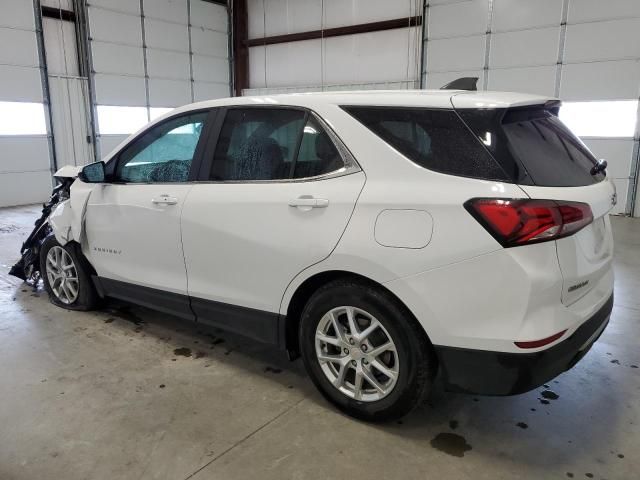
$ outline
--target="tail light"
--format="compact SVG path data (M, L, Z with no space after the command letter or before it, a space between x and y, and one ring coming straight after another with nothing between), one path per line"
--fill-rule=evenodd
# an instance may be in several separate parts
M464 206L475 219L486 228L489 233L504 247L511 247L553 240L572 235L593 221L593 214L588 204L577 202L546 200L518 199L476 198L465 202Z

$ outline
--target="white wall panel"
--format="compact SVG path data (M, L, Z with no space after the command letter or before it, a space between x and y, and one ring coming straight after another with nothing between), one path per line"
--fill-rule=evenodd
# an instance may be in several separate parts
M116 148L122 142L128 138L128 135L100 135L98 140L100 144L100 149L103 159Z
M37 171L48 170L50 165L48 145L48 140L46 136L0 136L0 149L2 152L2 159L0 162L0 173Z
M549 65L553 65L557 63L560 27L549 28L501 33L491 35L490 67L503 67Z
M488 89L490 90L520 92L543 95L553 97L555 97L555 83L557 66L546 66L526 67L502 69L493 69L489 70Z
M225 98L230 96L229 84L210 83L204 82L199 82L195 81L194 84L194 93L195 101L200 101L219 98Z
M188 28L186 24L182 25L159 20L145 19L145 35L146 45L151 48L157 48L187 52L189 51L189 41Z
M35 30L33 2L22 0L2 0L2 8L4 13L0 18L0 26L5 26L14 28L18 28L30 30Z
M136 0L92 0L89 2L91 6L103 7L117 11L131 14L136 15L140 15L140 2Z
M437 5L430 8L429 17L429 38L436 38L456 36L465 36L483 34L487 32L488 10L488 0L470 0L451 4Z
M146 51L147 55L147 63L148 75L151 77L157 77L179 79L189 79L190 75L189 56L184 53L172 52L148 48Z
M0 206L23 205L43 202L49 197L52 186L52 179L49 170L46 171L0 174L0 185L3 185L0 189Z
M307 31L320 29L322 24L322 2L315 0L266 0L266 16L265 20L266 28L266 36L276 35Z
M191 103L191 87L189 81L158 79L149 78L149 102L151 107L175 107Z
M303 41L272 45L266 46L266 86L311 85L322 84L321 63L321 40L313 40Z
M110 42L124 43L129 45L142 46L142 29L140 16L124 14L100 8L89 7L89 23L92 40L100 40Z
M145 80L141 77L96 74L94 78L96 101L98 105L131 106L146 106Z
M90 133L87 83L87 79L71 78L62 78L50 77L49 82L53 133L55 141L56 160L59 168L65 165L85 165L93 161L92 145L86 141Z
M427 66L427 70L431 72L465 70L476 70L484 68L485 46L485 35L480 36L466 37L436 40L429 40L426 54Z
M47 6L69 10L73 10L73 0L41 0L41 2L40 2L42 6Z
M227 33L228 17L227 8L221 5L215 4L201 0L191 0L191 23L193 27L202 27Z
M262 46L249 48L249 88L262 88L266 87L266 62L265 64L266 47Z
M143 5L145 17L167 20L185 25L187 24L187 2L184 0L144 0Z
M215 82L229 84L229 64L228 59L224 58L210 57L206 56L194 55L192 57L193 71L193 77L195 81Z
M133 75L144 76L144 67L143 52L141 48L133 46L114 44L94 41L92 44L93 66L95 71L99 73L113 73L127 75Z
M228 57L228 35L225 33L202 28L192 28L191 33L192 52L199 54L213 56Z
M564 62L569 63L614 59L635 58L640 57L640 39L638 35L640 28L640 18L571 25L567 25Z
M640 16L640 1L636 0L572 0L569 5L568 20L571 23L584 22L614 18L625 18L635 16Z
M12 28L0 28L0 45L3 45L0 49L0 63L24 66L39 66L39 61L35 34L31 31L20 30Z
M509 30L523 29L549 26L560 25L562 12L562 6L563 0L541 0L529 1L507 0L494 0L492 28L494 32Z
M636 60L626 60L624 61L616 61L568 64L563 66L560 90L560 97L565 100L579 101L586 100L606 100L629 99L637 98L640 87L640 62Z
M324 0L325 19L324 20L324 28L331 28L341 26L380 21L401 18L413 15L420 15L421 11L415 12L416 0L410 0Z
M582 140L596 157L604 159L608 162L607 174L613 178L624 179L628 179L631 174L631 162L634 144L634 139L601 139L587 138Z
M265 10L264 9L264 0L247 0L248 20L248 38L252 39L264 37Z
M617 204L615 205L610 213L613 214L624 214L625 212L627 201L629 185L629 179L612 179L616 187L617 199Z
M338 84L368 82L385 82L415 79L418 74L419 65L415 61L420 58L415 56L415 42L420 40L416 34L416 28L410 29L398 29L361 34L328 38L324 39L325 45L324 84ZM317 52L307 52L315 56L309 59L321 59ZM319 49L319 41L297 42L304 43L317 42L315 47ZM268 56L267 65L272 60ZM310 82L303 82L309 85L314 85ZM305 68L309 61L305 60ZM310 69L317 65L309 65ZM321 84L319 80L314 84Z
M484 82L482 72L481 70L470 70L466 71L440 72L427 72L425 79L425 84L427 89L437 89L454 80L461 77L478 77L478 89L480 90L484 89Z
M0 65L0 101L43 102L43 97L40 70L32 67L20 67Z
M46 47L47 68L48 74L52 74L71 75L75 76L79 75L77 56L77 50L75 36L75 27L73 23L45 17L42 21L44 37L44 42Z

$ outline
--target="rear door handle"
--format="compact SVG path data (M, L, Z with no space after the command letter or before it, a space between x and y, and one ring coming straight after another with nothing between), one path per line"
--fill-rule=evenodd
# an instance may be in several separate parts
M316 198L312 196L300 196L300 197L293 199L289 201L289 206L294 207L298 207L302 209L319 208L326 208L329 204L329 200L322 198Z
M162 205L174 205L178 203L178 199L174 197L172 197L166 194L164 194L157 198L154 198L151 200L153 204Z

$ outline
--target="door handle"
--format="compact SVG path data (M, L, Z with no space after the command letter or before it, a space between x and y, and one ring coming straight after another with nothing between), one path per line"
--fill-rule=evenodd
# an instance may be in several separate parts
M174 197L172 197L166 194L162 194L159 198L154 198L151 200L153 204L160 205L174 205L178 203L178 199Z
M294 207L298 207L302 209L321 208L326 208L329 204L329 200L322 198L316 198L312 196L300 196L300 197L293 199L289 201L289 206Z

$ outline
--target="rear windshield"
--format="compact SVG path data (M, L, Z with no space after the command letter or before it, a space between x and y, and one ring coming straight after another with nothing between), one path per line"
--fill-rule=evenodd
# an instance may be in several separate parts
M379 107L341 107L386 142L415 163L425 168L447 174L476 178L506 181L511 181L500 166L465 125L453 110L441 110L417 108Z
M603 179L605 174L590 175L590 171L597 161L580 140L569 131L553 112L542 108L444 110L402 107L350 107L341 107L386 142L415 163L425 168L447 174L490 180L506 181L526 185L549 186L580 186L592 184Z
M532 108L478 110L474 109L464 109L458 110L459 115L512 179L516 184L557 187L566 186L585 186L601 181L604 177L603 172L592 176L589 171L598 162L580 140L569 131L553 112L540 107Z

